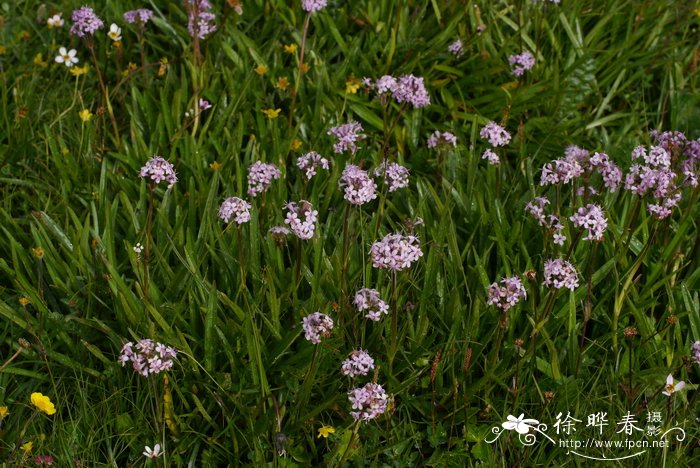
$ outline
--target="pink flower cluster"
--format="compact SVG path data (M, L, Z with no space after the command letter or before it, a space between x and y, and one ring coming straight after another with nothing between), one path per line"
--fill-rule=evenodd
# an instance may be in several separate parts
M123 16L124 21L130 24L139 23L142 25L146 23L153 17L154 13L149 9L142 8L138 9L125 12Z
M540 185L545 185L566 184L572 182L576 178L596 172L602 176L604 186L612 192L616 191L622 180L622 172L620 168L610 160L607 154L595 152L592 156L589 151L574 145L565 149L565 158L552 161L543 166L541 174ZM588 189L595 194L595 189L591 187Z
M509 63L513 69L511 71L513 75L519 77L523 75L527 71L533 68L535 61L535 57L528 51L524 51L520 54L514 55L509 56Z
M495 282L491 284L488 290L488 298L487 303L490 305L496 305L497 307L505 312L522 300L527 298L527 293L519 277L515 276L514 277L504 278L500 282L502 286Z
M319 344L322 337L329 337L334 325L333 320L327 315L317 311L303 318L302 325L305 334L305 338L313 344Z
M354 389L348 392L348 398L351 404L353 410L358 410L350 413L356 421L369 421L384 413L387 407L388 395L380 384L372 383L367 383L365 386Z
M700 365L700 340L694 342L691 348L691 351L692 357L697 364Z
M594 240L598 241L602 239L604 233L607 227L607 220L604 216L602 209L597 204L588 204L587 206L579 208L576 213L570 219L575 227L581 227L587 230L588 232L584 240Z
M377 185L370 177L367 172L357 166L352 164L348 164L343 171L338 183L340 188L344 190L344 199L355 205L361 205L369 202L377 197L376 191Z
M149 178L157 184L162 181L166 181L169 189L178 181L174 168L172 164L168 162L160 156L155 156L149 160L142 168L139 175L143 178Z
M321 10L327 6L327 0L302 0L302 9L307 12L314 13Z
M662 132L652 131L651 136L655 143L648 149L643 146L639 146L632 151L632 160L642 159L644 163L633 163L625 179L625 188L638 196L650 195L653 202L647 204L647 210L659 220L668 217L681 198L681 186L697 187L700 170L700 140L688 140L682 132Z
M237 197L231 197L224 200L219 210L219 216L224 222L228 223L231 217L235 217L234 220L239 225L246 222L249 222L251 217L250 214L251 204Z
M404 236L398 233L386 235L383 239L372 244L370 252L374 268L387 269L394 271L399 271L409 267L420 258L423 254L420 248L418 238L412 235Z
M503 127L492 121L484 126L480 131L480 137L489 141L490 144L494 147L505 146L511 141L511 134ZM491 165L497 165L501 162L498 156L492 149L486 149L482 155L482 159L486 159Z
M190 36L199 38L204 40L207 36L216 31L215 16L211 11L212 6L209 0L185 0L188 12L188 31Z
M525 208L538 222L542 226L546 228L552 235L554 244L559 245L563 245L566 238L562 233L564 227L561 223L559 217L553 214L546 215L543 208L551 202L545 197L536 197L535 199L527 204Z
M437 130L431 134L427 141L428 148L435 148L440 144L456 146L457 144L457 139L455 135L449 132L441 132Z
M123 367L126 363L131 362L134 369L137 373L145 377L167 370L173 367L173 359L175 359L177 353L173 348L148 339L142 339L136 343L134 352L134 342L128 342L122 347L121 354L118 360Z
M579 286L578 273L572 264L564 260L558 259L547 259L544 264L544 285L548 287L553 287L557 289L560 289L564 287L568 288L572 291Z
M316 152L312 151L300 156L297 160L297 167L301 170L305 172L305 175L308 181L315 175L318 168L329 169L329 161Z
M266 191L271 185L273 179L279 179L281 175L281 172L279 168L273 164L256 161L249 169L247 181L248 181L248 194L253 197Z
M305 240L311 239L313 237L315 230L315 222L317 221L318 211L314 210L311 204L308 201L302 200L298 203L291 202L284 205L287 212L285 221L298 238Z
M103 21L97 16L92 8L87 6L84 6L72 12L71 18L74 23L69 30L71 34L82 38L86 35L92 36L98 29L102 29L104 25Z
M425 87L423 78L412 75L402 75L397 79L390 75L384 75L373 84L368 78L363 81L366 86L374 88L376 92L380 97L387 93L391 93L395 101L400 104L407 103L411 104L414 108L427 107L430 103L430 96Z
M448 51L454 55L457 56L461 55L463 52L463 44L461 40L457 39L452 43L448 46Z
M353 154L358 150L357 142L360 140L365 138L365 135L361 133L363 129L362 125L355 121L351 121L345 124L330 128L327 133L337 139L337 141L334 145L334 152L338 154L349 151Z
M381 300L380 294L376 289L362 288L355 295L353 303L361 313L362 312L366 311L365 318L375 321L379 321L382 314L388 314L389 310L389 306L385 301Z
M373 359L368 352L360 349L351 352L348 358L341 364L341 374L353 378L360 376L366 376L369 372L375 368Z
M388 191L393 192L401 188L409 187L409 170L405 167L395 163L384 161L374 172L375 177L383 177L388 186Z

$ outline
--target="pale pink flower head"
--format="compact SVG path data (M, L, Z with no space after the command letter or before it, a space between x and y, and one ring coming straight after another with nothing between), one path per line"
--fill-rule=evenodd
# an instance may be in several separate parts
M509 56L509 63L512 68L512 75L519 77L524 75L525 71L532 69L535 63L535 57L529 51L525 51L520 54L514 55Z
M696 341L695 341L691 347L691 353L692 357L696 364L700 365L700 340Z
M177 353L173 348L149 339L142 339L135 344L130 341L123 346L118 360L124 367L130 361L135 372L145 377L171 369L173 366L173 361L176 357Z
M312 204L306 200L302 200L298 203L291 202L284 205L287 212L285 222L299 239L306 240L312 239L315 231L315 224L318 218L318 211L314 210Z
M216 16L211 12L212 6L209 0L185 0L188 11L188 31L191 37L196 37L200 39L204 39L209 35L216 31L217 27L215 23Z
M154 14L152 10L144 8L139 8L141 9L131 10L124 13L123 16L124 21L130 24L138 23L142 25L146 23L152 18Z
M401 188L409 187L409 170L405 167L393 162L384 161L374 172L375 177L383 177L388 187L388 192L393 192Z
M579 284L578 274L574 266L567 261L559 259L547 259L544 264L544 285L548 287L553 287L557 289L567 288L573 291Z
M319 344L322 337L329 337L334 326L333 320L329 316L318 311L317 311L303 318L302 325L305 334L305 338L313 344Z
M381 299L380 294L376 289L364 288L358 291L355 295L353 303L360 312L365 312L365 317L373 321L379 321L383 313L385 316L389 311L389 307L387 303Z
M423 78L412 75L402 75L398 80L392 91L394 99L399 103L410 103L414 108L427 107L430 103L430 97L425 87Z
M503 146L507 145L510 141L511 137L510 133L505 130L505 128L492 121L484 126L480 131L480 137L483 139L487 139L492 146L496 147Z
M450 145L456 147L457 143L457 139L455 135L450 132L441 132L437 130L431 134L427 141L427 148L435 148L439 145Z
M420 258L423 254L420 248L418 237L411 235L405 236L398 233L386 235L383 239L372 244L370 251L372 261L374 268L386 269L394 271L400 271L409 267Z
M316 152L312 151L300 156L297 160L297 167L303 171L308 181L316 174L317 169L321 168L325 170L329 170L329 161Z
M251 204L237 197L230 197L225 199L219 210L219 216L224 222L228 223L233 216L235 222L239 225L250 221L251 216L250 215Z
M139 175L143 178L149 178L156 184L164 181L168 183L168 188L170 188L178 181L173 165L161 157L159 156L155 156L149 160L142 168Z
M498 155L492 150L489 148L485 150L484 151L482 155L482 159L486 159L490 165L499 165L500 163L500 159Z
M164 453L161 449L161 448L160 444L156 444L152 450L149 446L145 446L144 449L143 455L148 458L152 459L160 457Z
M317 12L321 10L327 6L327 0L302 0L302 9L309 13L313 13Z
M368 383L363 387L356 388L348 392L348 398L353 410L350 413L356 421L369 421L384 413L387 407L388 395L381 385L374 383Z
M667 396L671 397L675 393L684 389L686 385L684 381L680 381L675 383L672 374L669 374L667 377L665 387L664 385L665 390L662 393Z
M358 150L357 142L365 138L365 135L361 133L363 129L362 125L355 121L351 121L345 124L330 128L327 133L337 139L337 141L334 145L334 152L338 154L349 151L353 154Z
M281 172L279 168L273 164L256 161L249 169L247 181L248 181L248 194L253 197L255 197L259 194L265 192L271 185L273 180L279 179L281 176Z
M70 33L81 38L87 35L93 36L96 31L104 27L103 21L97 16L92 8L85 6L73 11L71 18L74 23L70 29Z
M607 228L607 221L600 206L593 204L589 204L584 207L580 207L574 215L570 217L570 219L575 227L580 227L585 229L588 231L587 235L582 239L587 240L593 240L598 241L602 240L604 233Z
M495 282L491 284L488 290L488 298L487 303L490 305L496 305L497 307L505 312L522 300L527 298L527 294L520 278L516 276L512 277L504 278L500 281L501 286Z
M359 349L351 352L348 358L341 364L341 374L353 378L360 376L366 376L369 372L375 368L374 360L366 350Z
M361 205L371 201L377 197L376 191L377 187L376 183L370 178L369 174L358 166L352 164L348 164L343 171L338 183L340 188L344 191L344 199L355 205Z
M457 39L452 43L448 46L448 51L454 55L457 56L461 55L463 52L463 44L461 40Z

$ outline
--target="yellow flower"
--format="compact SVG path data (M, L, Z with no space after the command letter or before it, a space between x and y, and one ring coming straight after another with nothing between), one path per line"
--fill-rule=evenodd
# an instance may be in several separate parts
M216 161L214 161L214 162L210 164L210 169L213 170L218 170L221 168L221 164Z
M68 148L64 147L61 150L61 154L65 156L66 155L68 155L70 151L69 152Z
M84 109L79 112L80 117L83 122L87 122L90 121L93 115L89 109Z
M281 111L281 109L273 109L269 108L271 109L263 109L262 111L268 119L274 119L278 117Z
M2 45L0 45L0 55L4 55L6 52L6 47Z
M70 73L74 76L79 76L87 73L89 67L86 63L83 67L74 66L70 68Z
M32 450L33 446L33 442L31 441L30 441L20 446L21 450L22 450L26 453L30 452Z
M163 57L160 61L160 64L159 69L157 75L159 77L161 77L165 75L167 71L168 60L167 57Z
M279 77L277 81L277 87L282 90L286 90L289 84L289 81L287 77Z
M331 426L327 426L325 425L318 429L318 434L317 438L322 438L320 437L328 438L329 434L335 433L335 428Z
M300 70L303 74L304 73L308 72L309 68L309 65L306 63L302 63L300 66Z
M26 307L30 302L29 298L25 297L27 296L22 296L19 300L20 305L24 307Z
M49 398L40 393L36 392L31 394L31 401L38 410L43 412L49 415L55 414L56 410L54 405Z
M254 69L257 74L261 75L261 76L266 74L268 70L268 68L264 65L260 64Z
M37 247L32 249L32 252L36 258L40 259L43 258L44 254L44 252L43 248L39 247Z
M289 54L293 54L295 53L297 49L297 45L292 43L293 44L284 45L284 52Z
M302 142L298 139L294 139L291 144L291 149L293 150L297 150L302 146Z
M9 411L7 406L0 406L0 420L1 420L9 414Z
M48 66L47 62L43 60L43 55L42 53L38 53L33 59L33 63L38 66L44 68Z
M346 88L345 92L348 93L352 94L356 94L359 89L361 85L361 81L357 78L351 77L346 82Z

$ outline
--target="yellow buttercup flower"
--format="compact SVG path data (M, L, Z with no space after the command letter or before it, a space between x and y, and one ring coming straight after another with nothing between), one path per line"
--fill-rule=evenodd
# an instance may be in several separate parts
M0 46L0 55L4 55L5 54L7 49L6 48L5 46L1 45Z
M33 442L31 441L30 441L20 446L21 450L22 450L26 453L30 452L32 450L33 446Z
M20 305L24 307L26 307L30 302L29 298L25 297L27 296L22 296L19 300Z
M325 425L318 429L318 434L317 438L322 438L320 437L328 438L329 434L335 433L335 427Z
M297 49L297 45L292 43L293 44L284 45L284 52L289 54L293 54L295 53Z
M262 111L268 119L274 119L278 117L281 111L281 109L273 109L269 108L271 109L263 109Z
M309 65L306 63L302 63L300 66L300 70L303 74L304 73L308 72L309 68Z
M93 115L89 109L84 109L79 112L80 117L83 122L87 122L90 121Z
M261 75L261 76L266 74L268 70L268 69L265 65L259 64L254 70L257 74Z
M87 72L89 68L87 64L86 63L83 67L74 66L70 68L70 73L74 76L79 76L87 73Z
M212 170L219 170L221 168L221 164L216 161L215 161L209 165Z
M48 397L38 392L32 393L30 398L32 403L38 410L43 412L48 415L52 415L56 413L56 410L54 405Z
M43 258L44 254L44 252L43 248L39 247L36 247L32 249L32 252L36 258L40 259Z
M346 82L346 88L345 92L348 93L352 94L356 94L359 89L361 85L361 81L357 78L351 77Z
M297 139L294 139L291 144L291 149L294 150L298 150L302 145L302 144L301 140Z
M9 414L9 410L7 406L0 406L0 420L1 420Z
M44 68L48 66L47 62L43 60L43 55L42 53L38 53L33 59L33 63L38 66Z
M287 77L280 77L277 81L277 87L282 90L286 90L289 84L289 81Z

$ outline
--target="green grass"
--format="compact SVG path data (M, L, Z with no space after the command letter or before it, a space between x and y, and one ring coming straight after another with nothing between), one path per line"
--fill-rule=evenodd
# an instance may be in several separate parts
M84 1L2 3L0 105L0 405L10 409L0 426L0 464L32 466L35 454L51 454L59 466L143 466L143 446L164 445L164 466L448 466L581 465L586 461L540 438L528 448L510 431L490 445L491 428L521 413L552 426L560 412L580 419L578 438L594 437L585 424L587 414L607 412L610 425L601 439L616 439L615 422L630 411L645 425L646 410L663 412L663 428L683 427L686 439L610 466L695 466L698 462L697 387L700 367L686 359L700 334L700 266L697 191L687 188L669 220L657 221L625 189L598 197L609 223L604 240L594 247L567 224L565 248L555 247L523 207L536 196L548 195L561 215L569 215L583 202L567 186L560 191L539 185L541 165L561 157L569 144L607 153L626 173L634 146L650 144L649 130L677 130L700 139L697 46L700 4L655 0L566 1L559 6L528 1L335 1L311 17L305 47L306 74L298 71L305 16L298 2L252 0L243 2L243 16L217 1L217 32L201 43L201 64L186 29L187 16L180 2L94 2L106 25L116 21L124 31L120 50L99 30L94 50L110 99L103 96L86 43L70 36L67 27L49 31L44 20L58 11L67 19ZM392 397L390 412L356 429L346 392L354 386L339 373L341 361L357 346L370 351L379 369L355 385L377 379ZM385 156L410 168L410 187L390 194L380 182L378 200L348 210L337 180L349 160L374 169ZM346 93L348 79L408 74L424 77L432 105L416 110L385 106L364 91ZM423 258L396 276L395 296L391 273L371 267L369 245L417 218ZM123 343L151 337L180 351L173 371L145 379L116 361ZM155 188L147 287L143 261L131 248L148 240L149 185L137 173L154 153L174 163L179 179L172 189ZM320 212L315 237L307 242L291 237L278 246L267 230L284 222L283 203L304 198ZM486 303L489 284L533 269L538 279L525 283L529 298L508 312L504 327L500 311ZM582 279L576 291L552 293L541 285L543 261L568 252ZM367 135L355 157L334 154L328 128L353 119L361 122ZM480 158L487 145L478 132L487 121L501 122L514 136L495 168ZM247 168L256 160L276 163L284 174L263 197L247 198ZM377 288L393 310L379 322L365 321L351 304L355 290ZM227 226L216 217L220 203L229 196L245 197L253 204L251 223ZM315 346L305 340L300 320L317 309L334 317L333 335ZM136 31L120 18L125 10L144 6L157 12L145 29L143 70ZM312 149L332 160L331 170L305 182L295 158ZM53 60L59 46L75 48L88 73L76 78ZM536 65L520 82L509 73L508 56L526 49L536 55ZM455 133L459 145L439 153L426 147L426 138L436 129ZM28 398L33 391L50 396L58 411L54 416L37 415ZM670 400L659 393L669 372L689 385ZM185 116L202 96L214 105L196 118ZM633 453L624 449L588 450L585 454L615 458ZM284 433L287 456L280 458L275 447L276 433ZM446 47L459 37L465 52L456 59ZM336 428L328 438L316 437L322 424ZM626 340L622 329L634 325L640 335ZM267 119L261 109L282 109L279 118ZM96 115L84 124L77 114L84 108ZM28 456L18 447L29 440L35 445ZM286 91L275 85L282 76L290 81ZM284 53L286 43L300 46L294 54ZM40 52L48 67L33 63ZM393 336L392 315L397 314L397 334Z

